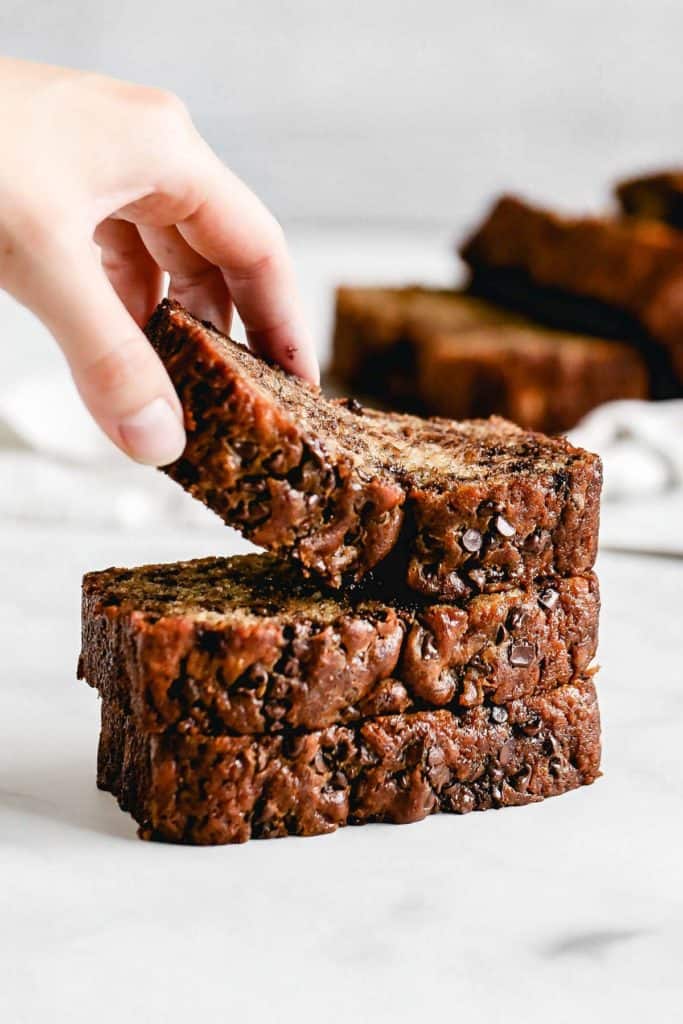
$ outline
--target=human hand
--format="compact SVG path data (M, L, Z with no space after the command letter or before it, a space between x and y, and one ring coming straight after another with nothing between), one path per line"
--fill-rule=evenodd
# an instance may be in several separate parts
M82 398L98 424L119 447L138 461L163 466L181 455L185 443L182 410L166 371L140 329L161 297L163 270L170 274L169 294L197 316L228 332L233 302L243 319L251 346L300 376L317 382L318 370L312 341L304 322L286 244L278 223L246 186L223 165L195 129L183 104L172 94L91 74L0 58L0 131L5 141L0 169L0 285L36 314L54 335L65 355Z

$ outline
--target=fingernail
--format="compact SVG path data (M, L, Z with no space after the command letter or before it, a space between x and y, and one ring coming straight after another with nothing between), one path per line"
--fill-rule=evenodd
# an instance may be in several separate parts
M183 452L186 442L184 426L176 414L165 399L159 397L149 403L136 413L124 419L119 425L119 431L125 448L130 456L141 463L158 466L164 466L176 460Z

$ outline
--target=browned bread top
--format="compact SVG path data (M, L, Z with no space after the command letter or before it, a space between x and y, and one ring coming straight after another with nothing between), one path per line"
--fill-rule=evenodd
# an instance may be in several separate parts
M522 273L531 287L550 288L595 300L624 311L643 327L653 340L667 350L679 379L683 382L683 236L666 226L655 222L587 217L563 217L507 195L497 202L483 223L462 247L461 253L475 273L482 276L508 271Z
M554 688L589 670L597 642L599 594L595 576L538 581L526 588L475 596L457 605L425 603L375 586L331 595L270 554L107 570L86 575L83 584L82 652L78 672L106 698L115 699L134 715L144 730L157 733L171 726L206 734L278 732L284 728L321 728L330 724L425 707L468 707L488 701L498 703Z
M392 572L416 590L449 598L463 595L472 587L505 586L540 574L584 572L591 568L595 556L601 471L599 459L561 440L526 431L498 418L460 422L384 413L362 408L352 400L326 400L319 390L266 363L173 303L163 302L148 325L147 334L168 369L184 408L188 440L183 457L164 471L256 543L292 557L336 587L345 579L358 580L393 553ZM478 569L486 570L466 582L462 574Z

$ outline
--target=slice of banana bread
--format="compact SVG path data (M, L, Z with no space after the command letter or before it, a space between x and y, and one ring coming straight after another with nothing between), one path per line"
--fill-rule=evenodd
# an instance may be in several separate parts
M511 304L539 316L549 315L571 329L583 329L624 339L631 339L645 349L653 372L655 388L670 393L683 385L683 236L663 224L592 217L574 218L562 217L513 197L502 197L482 224L463 246L460 252L472 271L472 291Z
M345 388L399 407L403 411L422 411L422 398L416 385L417 352L422 343L416 331L425 327L461 332L473 328L505 322L523 321L510 312L457 290L433 289L417 286L398 288L360 287L341 287L337 288L331 371L333 379L342 384ZM500 410L488 409L486 415Z
M92 572L84 578L80 676L133 715L143 732L160 732L173 725L183 732L257 734L291 728L316 729L378 715L432 707L479 705L486 700L498 704L554 688L589 670L597 645L599 591L594 575L537 583L524 590L477 596L459 606L382 599L381 591L345 594L325 593L286 564L267 554Z
M577 575L591 570L596 555L601 477L600 459L561 440L523 431L502 419L457 422L381 413L360 407L354 400L325 400L319 390L266 363L167 300L152 317L146 332L167 368L183 404L188 440L183 456L164 471L258 545L290 556L333 586L360 579L373 569L418 591L449 600L525 583L540 575Z
M417 389L425 406L434 414L454 418L488 415L495 411L524 427L549 433L561 433L574 426L592 409L606 402L626 398L647 398L649 393L648 375L645 363L633 347L616 342L537 327L505 324L473 329L461 333L425 331L421 344L417 345Z
M633 346L588 335L569 334L535 323L506 309L462 292L413 287L401 288L338 288L330 381L393 407L457 419L501 415L526 428L551 434L572 428L589 410L604 402L619 399L649 397L648 367Z
M623 210L627 215L649 220L661 221L679 229L683 229L683 170L669 170L635 177L619 183L615 188L615 194Z
M112 700L104 700L98 762L98 786L113 793L138 822L142 838L202 845L222 844L290 834L307 836L331 832L344 825L372 822L409 823L438 812L456 813L532 803L592 782L600 775L600 723L595 688L589 679L525 701L512 701L506 708L482 706L456 714L445 710L372 718L352 727L336 725L322 731L262 737L209 737L171 733L150 736Z

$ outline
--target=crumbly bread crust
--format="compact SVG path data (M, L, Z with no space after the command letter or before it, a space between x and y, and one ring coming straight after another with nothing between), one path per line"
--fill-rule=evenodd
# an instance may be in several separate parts
M334 587L360 579L373 568L422 593L450 600L525 583L540 575L579 575L591 570L596 555L601 477L600 459L561 440L523 431L502 419L458 423L361 409L353 400L326 400L317 389L263 362L207 325L197 321L175 303L164 301L153 315L146 332L167 368L183 404L188 440L183 457L164 471L257 544L292 557ZM480 538L473 549L462 541L471 530Z
M90 572L83 581L82 650L78 675L131 714L144 732L159 732L174 727L184 734L275 733L287 729L316 729L369 717L435 707L472 707L487 701L500 704L559 686L588 671L597 647L599 596L595 575L537 582L526 589L478 595L458 605L382 599L381 589L337 595L324 591L269 554Z
M484 222L462 247L461 254L473 271L475 291L501 299L507 292L551 289L599 304L608 312L614 310L623 337L640 334L639 340L650 339L650 349L659 345L668 356L679 386L683 383L683 236L663 224L601 218L567 218L533 206L517 198L505 196L497 202ZM534 308L534 298L532 294L526 308Z
M505 708L482 706L457 715L445 710L369 719L354 727L334 726L317 732L264 737L213 737L145 734L113 701L103 701L97 785L113 793L139 824L142 838L203 845L243 842L250 838L329 833L344 825L374 822L409 823L438 812L458 813L532 803L594 781L599 775L600 749L599 711L592 681L568 685L527 701L514 701Z

